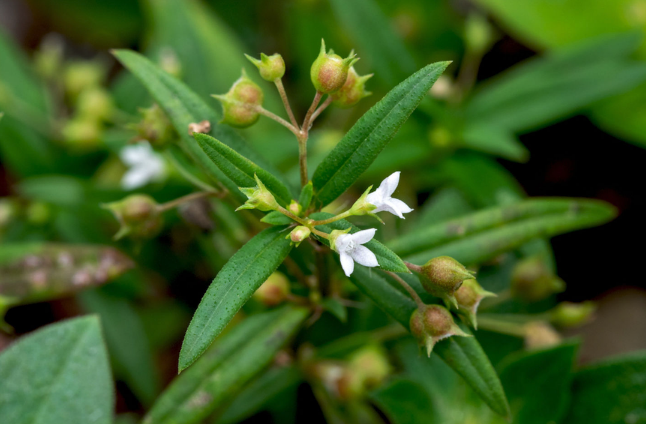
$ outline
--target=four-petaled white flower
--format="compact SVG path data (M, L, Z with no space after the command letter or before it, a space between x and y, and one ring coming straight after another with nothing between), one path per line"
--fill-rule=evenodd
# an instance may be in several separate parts
M163 159L151 147L149 143L144 141L139 143L127 146L121 150L119 155L122 162L129 168L123 176L121 182L122 189L129 190L144 186L150 182L160 180L164 178L166 174L166 168Z
M381 211L387 211L405 220L403 213L408 213L413 210L402 201L391 197L397 187L399 182L400 172L396 172L391 175L382 181L379 187L375 192L368 194L366 199L368 203L373 205L377 208L370 212L374 214Z
M359 231L353 234L342 234L337 237L335 241L335 248L340 255L340 261L345 274L349 277L352 273L354 269L354 262L369 267L374 267L379 266L376 255L363 245L372 239L375 235L376 229L366 229L368 230Z

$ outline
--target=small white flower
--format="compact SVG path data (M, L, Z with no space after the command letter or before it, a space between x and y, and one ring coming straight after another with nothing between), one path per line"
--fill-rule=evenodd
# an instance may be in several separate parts
M145 185L153 181L157 181L163 179L166 175L166 168L163 160L160 155L154 152L149 143L144 141L139 143L127 146L121 150L119 155L123 163L129 168L122 178L121 183L122 188L126 190L132 190Z
M375 192L368 194L366 201L377 208L370 212L374 214L381 211L386 211L392 213L400 218L404 219L403 213L408 213L413 210L402 201L391 197L397 187L399 182L400 172L396 172L391 175L382 181L379 187Z
M335 241L335 247L340 256L340 261L346 276L350 276L354 269L354 262L369 267L374 267L379 266L376 256L366 246L361 246L371 240L375 236L376 229L369 229L350 234L342 234L337 237Z

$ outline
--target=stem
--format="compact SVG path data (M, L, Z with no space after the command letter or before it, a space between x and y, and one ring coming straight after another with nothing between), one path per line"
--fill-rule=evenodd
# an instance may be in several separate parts
M284 126L288 129L298 137L300 133L298 127L294 126L282 118L275 114L265 109L261 106L253 106L253 110L275 121Z
M409 270L414 271L420 273L422 268L421 266L404 261L405 265L407 266Z
M308 184L309 177L308 179L307 160L307 138L302 139L297 135L298 142L299 146L299 162L300 174L301 188Z
M418 309L423 309L425 305L415 290L411 286L395 273L390 271L386 271L387 275L388 274L396 280L403 286L413 299L417 305Z
M317 119L318 116L331 104L333 100L331 96L329 94L326 99L321 105L312 115L311 120L312 122Z
M282 101L286 111L290 119L291 123L293 127L298 129L298 125L293 112L290 105L286 92L281 79L277 78L274 82L280 95Z
M313 226L323 225L343 219L347 217L351 216L350 211L350 210L347 211L333 217L324 220L316 221L312 221L310 224Z
M158 206L157 211L159 212L163 212L190 201L205 197L218 195L218 193L211 191L202 192L194 193L181 197Z
M301 185L303 187L308 183L307 159L307 143L313 115L321 99L323 94L317 91L312 103L306 115L300 130L296 135L299 145L299 161Z
M490 331L508 335L513 336L524 338L526 335L526 330L524 325L512 322L509 322L481 315L478 318L478 324L479 328Z
M309 228L309 225L307 221L295 215L288 210L279 205L278 206L278 211L295 221L304 226L308 226Z
M311 126L312 117L324 93L317 91L314 98L312 103L306 115L301 128L301 133L304 133L305 137L303 138L307 139L307 136L309 129Z

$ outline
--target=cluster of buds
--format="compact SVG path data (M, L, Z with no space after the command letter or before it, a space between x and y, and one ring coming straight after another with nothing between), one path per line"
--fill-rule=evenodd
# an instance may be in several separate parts
M221 122L235 127L242 128L248 127L254 124L258 119L260 115L258 108L262 106L264 98L264 94L261 88L249 78L243 68L241 77L237 80L226 94L222 95L212 95L222 103L223 109L223 118Z
M256 291L253 296L257 300L266 306L271 307L276 306L284 302L290 293L290 287L289 282L286 276L279 272L274 272L269 277Z
M445 308L439 305L423 305L423 307L416 309L411 316L409 325L411 332L416 338L421 346L425 348L429 357L436 343L441 340L453 336L469 337L470 335L464 332L455 322L450 312Z
M115 240L119 240L125 236L129 236L136 240L142 240L154 237L161 231L163 224L163 220L159 206L155 200L149 196L140 194L135 194L127 197L120 201L107 204L103 206L112 212L121 226L119 230L115 236Z
M453 258L446 256L442 256L431 259L424 266L413 266L412 269L420 274L422 285L427 292L442 299L446 305L459 309L459 304L455 296L465 280L469 280L474 278L474 273L468 270L461 264Z
M247 196L248 200L244 204L236 209L236 211L246 209L257 209L264 212L277 210L279 206L271 192L266 187L262 182L257 175L253 175L258 186L249 188L238 188Z
M525 258L516 265L512 273L510 289L512 296L527 302L534 302L542 300L553 294L561 292L565 289L565 283L558 276L554 275L540 256Z

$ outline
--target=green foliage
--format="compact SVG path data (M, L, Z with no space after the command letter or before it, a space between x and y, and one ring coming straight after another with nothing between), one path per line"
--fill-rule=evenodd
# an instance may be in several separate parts
M21 424L26 423L79 424L84 423L108 424L112 422L114 397L107 354L101 333L100 322L96 316L88 316L50 325L23 339L6 350L0 357L0 421Z

